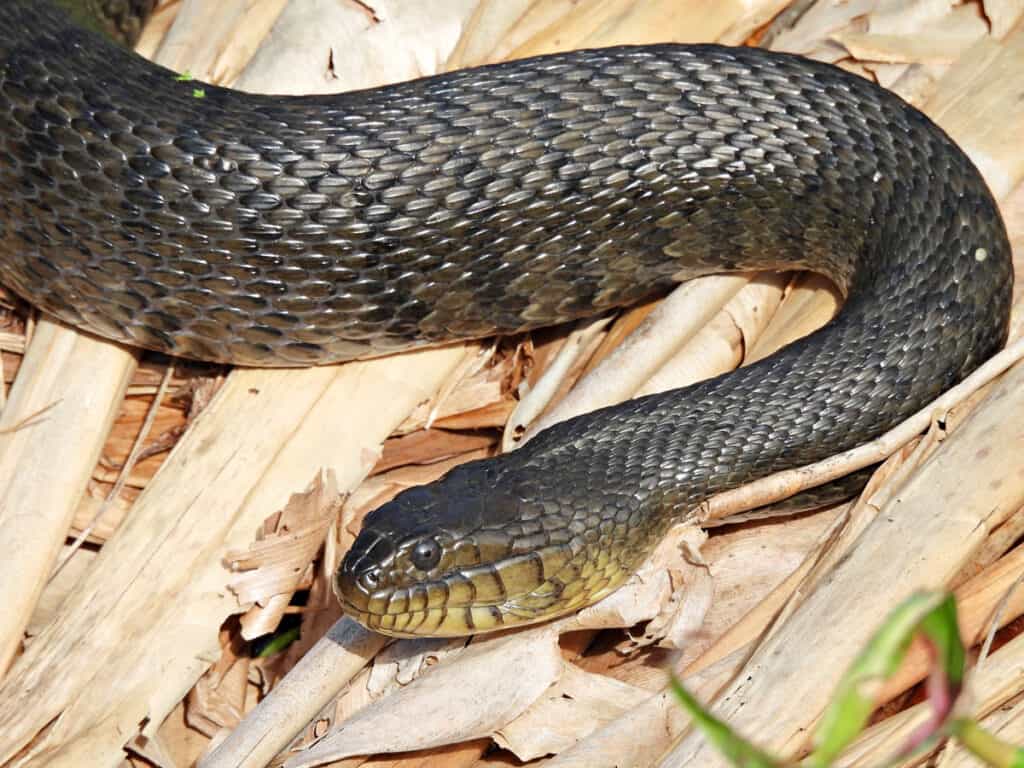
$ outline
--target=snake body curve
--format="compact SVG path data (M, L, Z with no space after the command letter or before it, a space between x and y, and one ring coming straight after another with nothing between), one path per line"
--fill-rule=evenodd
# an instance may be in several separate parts
M829 274L847 298L831 324L761 362L697 385L636 400L555 426L515 453L459 467L432 485L407 491L371 514L334 580L345 609L368 626L394 634L465 634L545 619L591 603L623 583L670 525L707 496L766 474L814 461L869 440L961 379L1005 342L1012 278L1009 246L996 203L971 161L938 127L889 92L830 66L758 49L670 45L579 51L501 64L326 98L256 96L208 86L205 92L74 24L46 1L5 0L0 12L0 281L48 313L101 336L175 355L247 365L309 365L382 354L418 345L524 331L629 304L697 275L736 270L806 268Z

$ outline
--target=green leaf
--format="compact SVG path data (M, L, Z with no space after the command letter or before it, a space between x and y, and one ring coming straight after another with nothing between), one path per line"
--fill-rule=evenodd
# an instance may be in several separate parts
M259 651L257 655L258 658L267 658L283 651L291 644L299 639L300 635L300 626L295 626L274 634Z
M706 711L689 693L674 674L670 681L671 688L678 700L707 738L729 761L736 768L782 768L782 763L777 761L737 735L723 722Z
M966 656L962 639L959 633L956 604L955 599L951 594L947 594L946 598L932 611L923 618L919 628L932 645L936 653L936 659L941 670L945 673L946 681L957 695L962 686L966 664Z
M912 595L893 611L843 677L815 735L813 752L800 764L809 768L824 768L832 763L845 747L863 730L876 706L875 698L880 685L897 670L914 635L920 630L933 646L939 664L930 684L937 715L925 731L917 735L907 749L914 749L938 732L952 708L952 703L961 686L964 670L964 653L957 623L955 601L951 594L940 592L929 592Z
M844 748L863 730L875 708L878 689L899 667L914 636L920 634L928 644L934 663L927 687L933 715L900 753L901 758L942 736L951 735L959 739L967 750L993 768L1024 768L1024 750L1003 742L968 718L950 719L957 697L962 689L967 656L959 632L955 599L951 593L927 592L913 595L896 608L870 640L843 677L815 735L813 752L798 764L804 768L828 768ZM770 756L738 736L724 723L702 708L674 675L670 685L676 697L708 739L735 768L782 768L786 763Z

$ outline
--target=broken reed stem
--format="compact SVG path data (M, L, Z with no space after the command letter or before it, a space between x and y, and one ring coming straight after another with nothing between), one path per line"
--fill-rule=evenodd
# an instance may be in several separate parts
M636 331L629 336L584 378L577 382L569 393L528 428L522 443L553 424L627 399L688 341L698 334L710 321L752 278L753 273L732 273L700 277L679 285L644 321ZM667 335L651 329L673 327L673 333Z
M385 636L369 631L348 617L343 617L314 645L270 692L220 744L199 761L198 768L261 768L269 764L293 737L300 732L389 641Z
M807 466L773 474L738 488L715 495L703 503L699 509L698 520L703 523L780 501L804 490L820 485L881 461L928 428L935 419L963 401L1024 358L1024 339L1019 339L987 361L959 384L930 403L903 422L873 441Z
M66 550L63 557L54 569L50 577L51 581L62 570L92 533L100 520L119 496L130 476L137 462L155 421L161 405L175 373L173 358L165 370L152 403L113 486L89 522Z
M74 331L45 317L35 327L0 421L0 527L5 533L0 542L0 592L6 596L0 607L0 677L18 654L29 618L52 571L76 509L104 445L136 363L136 356L123 348Z

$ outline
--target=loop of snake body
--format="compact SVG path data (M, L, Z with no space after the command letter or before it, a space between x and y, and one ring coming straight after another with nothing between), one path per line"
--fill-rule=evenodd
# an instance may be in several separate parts
M806 268L827 274L845 295L845 307L829 325L758 363L689 387L643 398L558 424L514 453L461 466L430 486L411 489L369 515L334 580L345 610L371 628L397 635L459 635L547 619L592 603L624 582L670 526L710 495L778 470L805 464L872 439L954 384L999 348L1005 340L1012 281L1009 245L995 201L972 162L938 127L894 95L838 68L764 50L706 45L663 45L578 51L459 71L386 87L318 98L254 95L186 82L79 25L47 1L7 0L0 5L0 281L43 311L94 334L172 355L255 366L323 364L452 340L515 333L634 303L689 277L738 270ZM130 33L153 0L91 0L92 9Z

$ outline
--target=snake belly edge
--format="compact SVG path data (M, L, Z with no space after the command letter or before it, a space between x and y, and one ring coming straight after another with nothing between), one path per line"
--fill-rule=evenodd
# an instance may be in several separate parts
M370 514L334 579L344 610L369 627L395 635L459 635L547 619L592 603L624 582L670 526L708 496L778 470L806 464L874 438L961 379L1005 343L1012 279L1009 244L995 201L971 161L938 127L894 95L837 68L765 50L707 45L662 45L579 51L501 64L329 97L287 97L246 94L209 86L201 99L173 74L76 25L48 1L5 0L0 18L0 281L40 309L89 332L167 354L247 365L310 365L383 354L418 345L517 332L627 305L697 275L736 270L806 268L831 276L847 299L832 323L755 365L685 388L635 400L554 426L514 453L461 466L431 485L408 490ZM152 6L151 0L131 0L118 28ZM122 0L90 0L106 14Z

